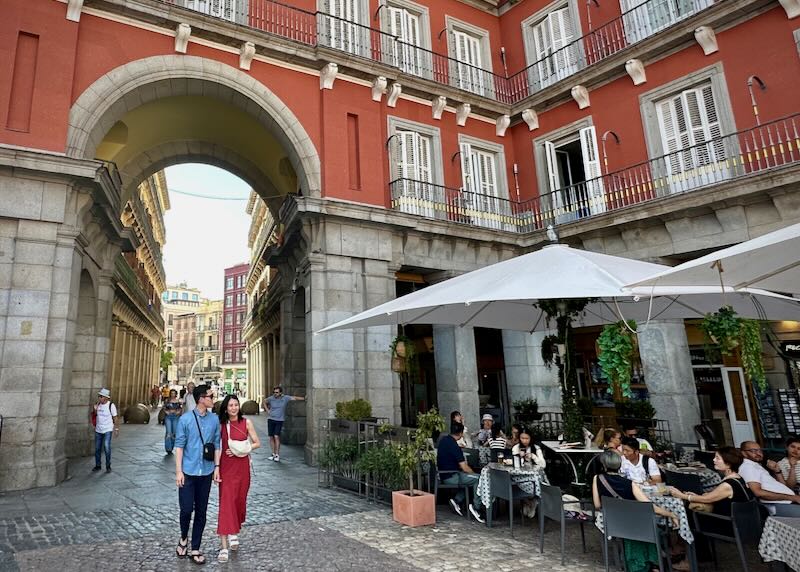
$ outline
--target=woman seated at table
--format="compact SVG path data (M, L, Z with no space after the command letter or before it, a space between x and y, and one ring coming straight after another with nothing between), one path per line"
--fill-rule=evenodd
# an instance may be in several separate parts
M472 441L467 428L464 424L463 435L457 442L458 446L462 448L472 448ZM463 425L464 423L463 416L460 411L456 410L451 412L450 418L451 428L454 422L459 423Z
M523 428L519 434L519 442L512 447L512 455L519 455L523 456L524 460L533 464L543 469L547 466L541 447L534 443L531 435L528 430Z
M786 443L786 448L787 456L778 462L778 466L782 473L786 485L797 493L800 493L800 437L790 437Z
M487 442L490 449L496 449L501 450L507 448L507 442L505 437L499 425L493 425L491 428L491 436Z
M519 437L520 434L523 429L521 425L517 423L511 425L511 435L507 439L507 447L512 448L520 442Z
M606 450L610 450L621 455L621 432L614 428L606 428L598 433L595 443L599 448Z
M592 493L595 509L602 509L601 497L610 497L643 502L651 502L638 485L618 473L622 464L622 456L609 448L598 456L606 474L594 476L592 486ZM658 552L655 544L638 541L624 540L625 563L627 572L649 572L654 569L658 569ZM672 513L658 506L653 506L655 513L671 519L675 527L679 526L678 518Z
M647 483L652 484L662 482L662 477L655 460L640 453L640 443L636 438L630 437L624 437L622 440L622 454L624 458L622 465L621 473L629 479L637 483Z
M731 517L731 502L747 502L755 497L745 481L737 472L744 459L742 453L734 447L720 447L714 457L714 469L724 474L722 482L711 491L701 495L690 493L685 493L673 487L669 487L669 493L674 497L688 501L690 510L698 510L702 508L702 512L709 512L706 505L712 505L710 512L727 517ZM731 523L708 517L703 523L703 529L725 535L733 536ZM688 563L683 561L673 566L673 570L689 570ZM703 503L696 505L692 503Z

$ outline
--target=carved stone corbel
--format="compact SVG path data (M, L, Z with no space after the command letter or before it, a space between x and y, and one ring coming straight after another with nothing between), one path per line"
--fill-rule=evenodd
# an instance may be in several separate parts
M320 76L320 89L326 89L331 90L332 88L338 72L338 65L332 62L327 64L321 69Z
M440 120L447 103L447 98L444 96L438 96L433 98L432 103L432 115L433 119Z
M784 9L786 13L788 18L791 19L800 16L800 0L779 0L781 5Z
M458 126L465 126L467 120L471 110L471 105L468 103L463 103L458 105L456 109L456 117Z
M500 115L496 120L496 135L500 137L504 136L507 129L510 124L510 115Z
M83 0L68 0L67 5L66 19L70 21L78 22L80 21L81 11L83 3Z
M398 82L391 83L392 84L387 97L387 105L392 108L396 107L397 102L402 92L402 85Z
M625 67L626 71L631 78L634 85L641 85L647 81L645 69L643 63L638 59L631 59L626 62Z
M240 48L240 55L239 66L241 69L249 71L251 67L251 63L255 54L255 46L253 42L244 42Z
M571 88L571 95L578 105L579 109L584 109L590 106L590 102L589 95L588 91L585 86L578 85Z
M718 51L718 45L714 31L710 26L700 26L695 30L694 35L696 40L703 50L705 55L709 55Z
M387 87L387 79L382 76L378 76L373 80L372 87L372 97L373 101L380 102L384 93L386 93Z
M174 50L179 53L186 53L189 39L191 35L191 27L185 23L179 23L176 29L175 43Z
M530 131L532 131L539 128L539 122L538 115L535 110L531 109L524 109L521 115L523 120L527 125Z

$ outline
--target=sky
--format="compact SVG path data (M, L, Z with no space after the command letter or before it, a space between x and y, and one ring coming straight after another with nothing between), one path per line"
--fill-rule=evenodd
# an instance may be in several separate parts
M245 213L246 201L251 189L244 181L222 169L202 164L187 164L169 167L165 170L171 207L164 215L166 232L163 261L168 285L185 281L189 287L199 288L203 296L213 299L221 299L223 294L224 268L250 260L246 241L251 218ZM238 198L243 200L217 200L187 196L185 192L210 197Z

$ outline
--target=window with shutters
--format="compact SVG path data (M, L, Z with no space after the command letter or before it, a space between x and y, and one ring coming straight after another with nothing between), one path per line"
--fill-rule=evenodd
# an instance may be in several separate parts
M639 96L650 160L650 175L653 180L653 187L658 195L686 191L727 179L731 176L729 160L738 153L736 138L722 139L724 135L736 132L722 66L718 63Z
M623 14L623 23L626 38L629 43L637 42L695 14L700 11L713 5L714 0L620 0L620 7Z
M368 4L367 0L319 0L318 5L320 13L318 13L318 39L321 44L328 47L369 58L371 49L370 42Z
M435 218L441 214L444 201L442 182L441 145L439 130L433 127L393 117L389 117L389 131L390 135L389 148L392 195L392 208L430 218Z
M568 222L580 218L605 212L606 202L596 130L588 118L537 139L534 143L540 192L543 199L543 207L545 218L560 223Z
M207 15L239 23L247 23L248 17L248 0L180 0L179 4L189 9L200 12Z
M470 92L489 97L494 94L494 85L489 38L488 32L471 24L466 23L447 16L446 20L448 29L450 65L450 85Z
M430 52L431 43L428 8L407 0L391 0L382 11L382 27L386 33L383 37L383 60L407 73L421 77L431 78L433 74L433 64Z
M578 13L574 0L567 2L560 1L550 5L530 16L522 22L522 28L527 61L529 65L528 71L530 84L538 89L548 86L575 73L585 65L582 55L583 53L579 39L581 35Z
M462 179L461 193L452 206L459 214L458 221L483 227L506 230L514 230L509 200L503 146L462 135L459 138Z

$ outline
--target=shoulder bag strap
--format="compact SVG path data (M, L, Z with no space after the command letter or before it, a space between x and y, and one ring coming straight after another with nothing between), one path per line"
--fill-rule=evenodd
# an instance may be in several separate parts
M198 428L199 436L203 445L205 446L205 442L199 422L198 417L196 411L192 412L196 422Z
M600 474L602 475L598 475L598 479L611 494L614 498L621 499L620 495L616 492L608 482L605 475Z

